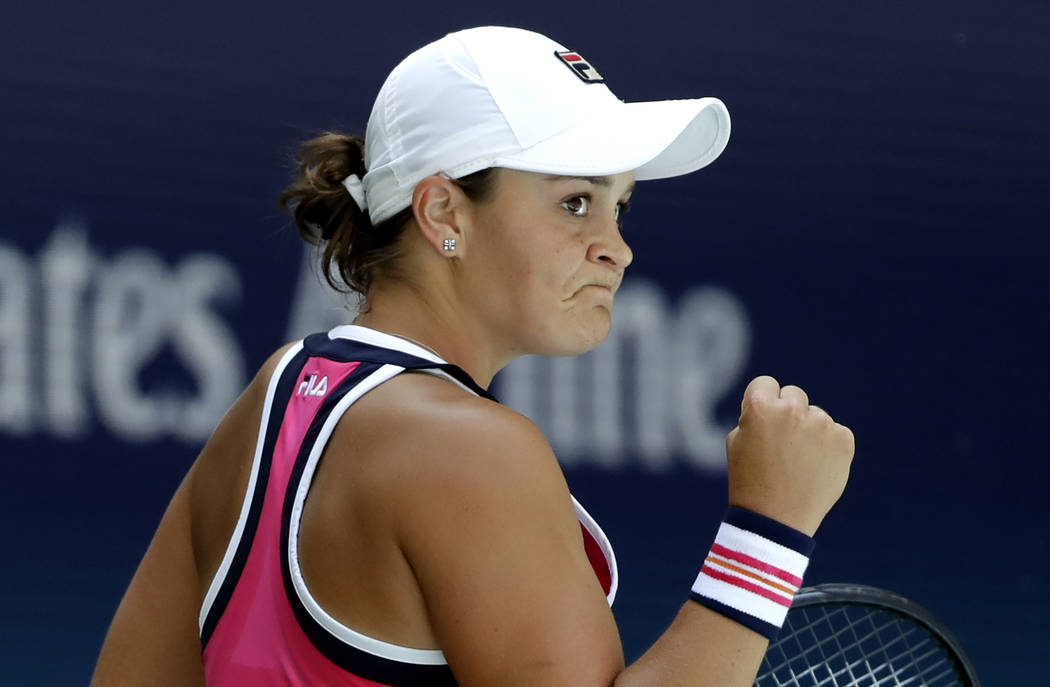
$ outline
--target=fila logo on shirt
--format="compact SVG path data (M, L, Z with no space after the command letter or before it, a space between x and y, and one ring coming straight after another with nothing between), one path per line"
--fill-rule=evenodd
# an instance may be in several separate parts
M304 375L303 380L298 388L296 396L313 396L317 397L324 396L328 390L328 376L321 377L315 374Z
M603 83L604 79L597 70L578 53L573 51L555 51L555 56L567 66L582 80L587 83Z

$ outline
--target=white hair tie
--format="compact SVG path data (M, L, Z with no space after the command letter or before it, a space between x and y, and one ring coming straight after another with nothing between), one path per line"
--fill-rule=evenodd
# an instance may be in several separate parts
M368 208L365 190L362 180L355 174L352 174L342 181L342 183L362 212L366 212Z

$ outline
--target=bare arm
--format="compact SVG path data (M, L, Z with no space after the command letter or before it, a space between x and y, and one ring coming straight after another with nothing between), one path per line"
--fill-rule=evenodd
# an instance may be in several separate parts
M766 638L739 624L699 604L690 601L685 603L670 626L651 648L617 677L615 686L623 687L666 685L672 687L679 685L702 686L751 686L768 645Z
M478 420L445 416L423 426L434 450L404 490L399 537L425 597L433 628L460 685L714 685L728 687L751 685L767 643L765 637L701 605L688 601L665 633L637 662L625 668L615 622L580 544L580 534L562 475L544 439L530 423L503 410ZM758 378L745 395L740 428L730 436L731 472L745 474L731 477L731 503L751 508L811 534L842 491L852 451L852 435L817 409L794 387L781 388L772 378Z

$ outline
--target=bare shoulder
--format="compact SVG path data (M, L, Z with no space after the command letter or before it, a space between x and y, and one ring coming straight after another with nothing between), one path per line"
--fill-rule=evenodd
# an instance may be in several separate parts
M568 491L554 454L542 433L531 420L512 409L478 396L444 379L429 374L405 373L370 392L358 402L351 425L356 431L366 426L370 444L367 454L379 456L397 483L391 485L398 500L412 500L417 490L432 491L436 488L463 490L482 481L490 491L497 481L525 487L533 483L539 488L554 488L563 499Z
M469 536L470 528L448 529L451 522L480 518L493 527L508 532L519 525L523 514L530 513L529 521L557 528L575 541L580 535L566 479L546 438L531 420L510 408L478 396L442 378L426 373L404 373L364 395L335 431L327 453L342 453L337 462L353 466L352 474L344 473L343 482L388 513L387 525L408 556L435 556L433 548L442 542L454 551L459 536Z
M186 479L187 497L189 501L193 546L202 590L207 587L219 564L228 540L234 529L249 478L260 421L269 382L281 359L295 344L289 343L274 352L263 364L253 379L224 416L201 452Z
M263 364L253 379L227 412L205 446L194 468L194 472L207 470L219 463L238 462L243 455L243 449L246 444L254 444L255 437L270 380L282 358L295 344L289 343L274 352Z
M252 380L227 412L216 429L209 444L217 439L221 440L232 430L239 434L242 424L258 421L270 381L281 360L297 343L293 342L286 344L271 354L261 366Z

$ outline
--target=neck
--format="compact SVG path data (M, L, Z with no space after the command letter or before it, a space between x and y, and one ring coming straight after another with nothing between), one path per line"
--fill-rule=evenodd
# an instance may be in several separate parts
M482 329L459 309L434 297L433 291L425 295L404 282L373 289L369 296L369 309L358 316L353 323L407 339L433 352L445 360L463 369L482 387L488 388L495 374L515 356L499 351Z

